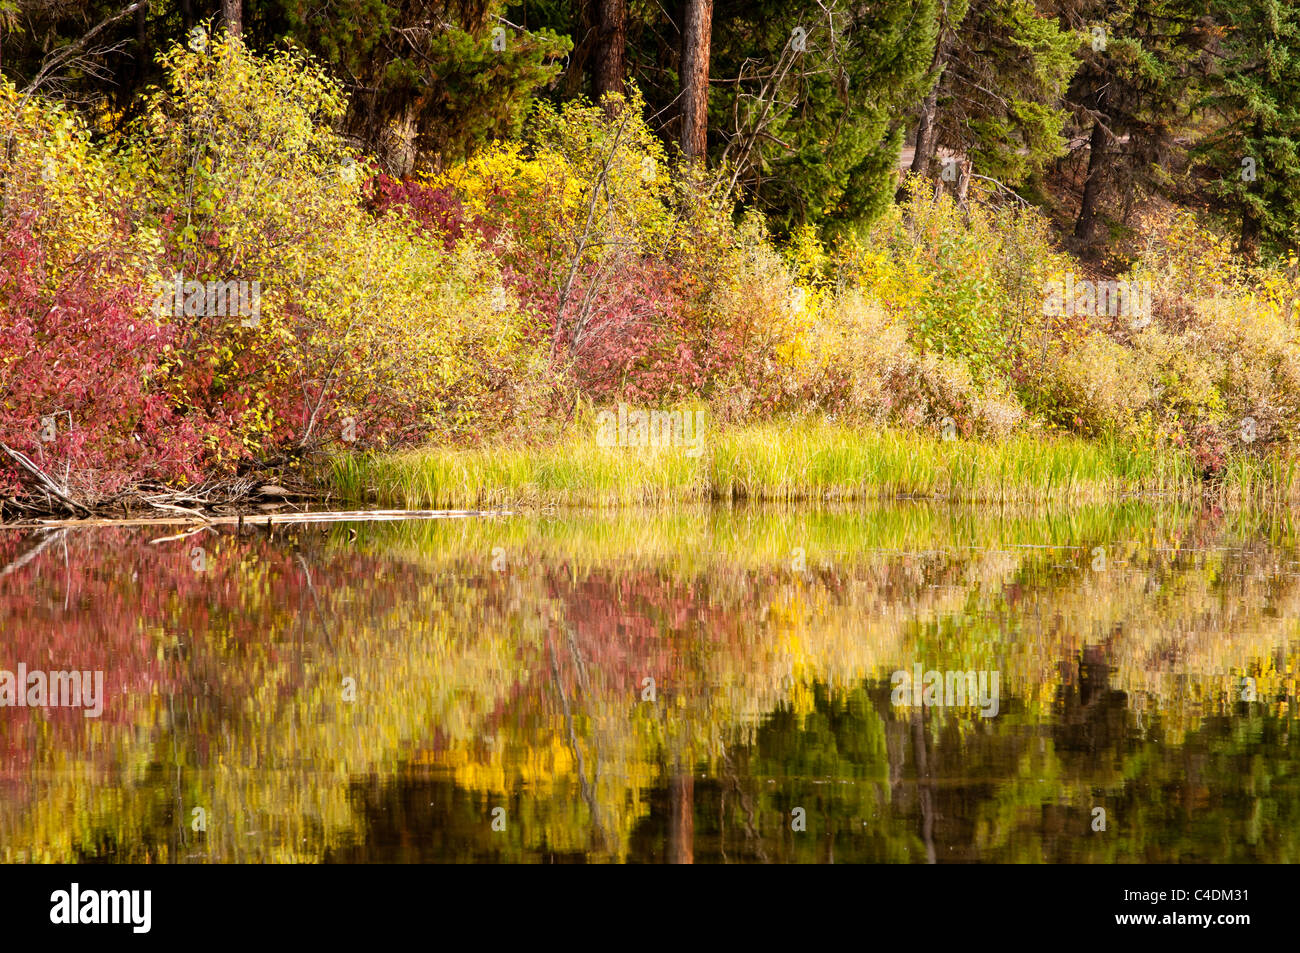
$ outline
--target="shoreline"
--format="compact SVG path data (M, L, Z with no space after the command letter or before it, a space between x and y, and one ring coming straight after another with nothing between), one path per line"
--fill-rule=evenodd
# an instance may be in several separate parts
M230 527L260 529L286 525L343 522L415 521L441 519L460 519L476 517L494 517L515 515L509 511L469 510L342 510L310 511L288 513L268 513L204 516L159 515L161 516L118 519L96 517L80 519L47 519L28 522L0 522L0 529L60 529L100 527L186 526L197 532L209 527Z
M81 514L52 502L11 519L5 505L0 528L99 525L266 525L324 521L330 513L348 513L352 519L426 518L562 508L597 509L771 503L812 506L887 501L915 501L943 504L1205 503L1228 507L1290 506L1300 504L1300 459L1283 449L1230 455L1216 474L1200 473L1190 450L1063 435L1027 434L992 440L945 439L920 431L854 427L822 421L785 424L770 422L721 429L700 446L611 446L577 430L544 445L505 444L472 448L426 448L388 453L339 453L295 478L291 490L275 482L207 483L202 490L139 490L96 505L80 504Z

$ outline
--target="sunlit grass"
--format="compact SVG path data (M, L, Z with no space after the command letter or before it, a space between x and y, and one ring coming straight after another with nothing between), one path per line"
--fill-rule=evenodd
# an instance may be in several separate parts
M1191 455L1178 449L1063 436L1021 435L1000 441L943 440L919 432L857 429L828 422L768 423L710 433L701 456L688 456L683 448L601 447L586 433L543 447L430 448L393 455L341 456L333 460L328 477L336 494L347 502L406 508L545 506L608 507L718 501L804 501L921 498L976 502L1098 502L1135 497L1154 500L1214 499L1219 502L1259 503L1300 498L1295 460L1284 456L1231 458L1222 480L1210 486L1198 478Z

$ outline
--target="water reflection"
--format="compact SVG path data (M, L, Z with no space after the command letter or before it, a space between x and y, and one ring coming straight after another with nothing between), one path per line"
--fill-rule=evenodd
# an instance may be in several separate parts
M1285 517L1121 506L1048 511L898 505L851 511L750 509L316 527L286 532L209 532L157 543L174 529L0 533L0 669L103 670L107 700L99 719L65 708L0 708L0 859L11 861L469 861L596 862L1295 861L1300 858L1300 755L1294 728L1300 594L1295 530ZM1000 696L995 718L974 708L895 704L891 673L921 670L997 672Z

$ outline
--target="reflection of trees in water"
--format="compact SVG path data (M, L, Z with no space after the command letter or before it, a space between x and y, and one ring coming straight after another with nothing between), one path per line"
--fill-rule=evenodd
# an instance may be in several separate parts
M1252 719L1245 744L1239 719L1214 719L1180 745L1130 744L1123 730L1108 735L1116 747L1077 743L1082 735L1065 726L1010 724L963 736L956 724L936 725L934 720L890 717L887 685L877 683L837 698L817 688L815 710L801 717L788 710L774 713L751 744L734 747L715 769L691 777L689 789L672 763L645 795L647 810L629 834L625 859L632 862L928 862L927 819L935 859L942 862L996 861L1091 862L1176 858L1208 861L1223 858L1276 862L1295 858L1300 841L1293 776L1300 759L1293 733L1279 718ZM414 769L377 784L354 785L361 827L350 845L327 853L328 860L393 862L451 860L566 862L592 856L581 850L564 851L520 833L530 823L542 829L560 814L582 824L564 791L530 800L529 791L484 795L462 789L449 778ZM1121 783L1095 766L1109 761L1143 765L1146 784ZM1188 823L1184 794L1208 783L1213 795L1200 822ZM1107 832L1091 832L1091 788L1094 784L1109 809ZM491 805L508 804L512 824L506 833L493 833L487 820ZM1085 716L1109 720L1120 708L1105 698ZM807 832L790 831L791 807L807 810ZM1199 763L1213 778L1184 776L1188 762ZM1234 766L1244 758L1257 766L1246 778ZM895 764L893 736L907 753ZM1261 753L1272 753L1271 768L1261 767ZM926 740L914 748L918 723ZM1104 796L1107 785L1119 796Z
M999 538L1005 549L940 549L942 526L921 527L925 552L899 553L864 522L801 522L809 553L834 553L796 574L783 557L792 531L780 521L733 527L742 547L774 545L759 558L724 547L727 525L705 524L695 545L679 525L666 549L650 533L588 545L552 529L521 537L518 526L459 528L399 546L378 531L351 545L343 534L213 539L210 572L195 574L182 554L135 534L69 536L66 569L59 543L21 562L30 549L0 536L0 566L22 562L0 582L0 617L14 657L102 658L121 703L95 726L66 711L40 723L32 711L0 724L6 793L0 816L3 841L63 857L169 860L378 856L389 849L485 851L500 859L608 858L667 861L901 861L1295 857L1295 743L1276 702L1295 675L1287 622L1300 614L1300 591L1285 567L1293 547L1190 531L1150 542L1132 542L1142 521L1113 527L1107 573L1089 571L1090 527L1065 526L1057 549L1013 548L1019 529L994 522L961 529L966 538ZM990 721L962 712L890 710L887 671L919 660L928 668L1000 669L1002 712ZM1243 708L1233 700L1233 669L1258 673L1261 703ZM495 532L512 534L510 573L487 571ZM438 786L439 811L415 811L418 785ZM491 832L487 811L498 802L508 807L508 832ZM190 831L192 806L209 808L209 832ZM1093 835L1088 812L1106 806L1109 831ZM358 703L340 701L342 676L356 678ZM790 831L790 810L807 810L807 832ZM657 701L640 700L644 677L655 678ZM911 516L897 524L904 539L918 533ZM694 564L664 558L685 545Z

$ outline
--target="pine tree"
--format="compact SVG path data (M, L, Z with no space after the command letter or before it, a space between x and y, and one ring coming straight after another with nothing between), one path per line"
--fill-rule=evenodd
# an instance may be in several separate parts
M1079 32L1081 65L1068 89L1067 104L1074 114L1077 137L1088 141L1088 161L1074 234L1084 244L1094 241L1098 225L1105 219L1124 223L1139 197L1168 190L1173 170L1182 164L1186 141L1193 129L1191 110L1197 95L1198 65L1207 37L1196 12L1204 0L1058 0L1052 4L1063 24ZM1108 206L1114 214L1103 215Z
M931 135L918 137L916 171L928 170L936 148L946 148L969 159L975 172L1013 188L1066 150L1062 130L1070 115L1060 104L1066 87L1078 64L1073 54L1078 39L1060 28L1054 19L1040 14L1029 0L973 0L965 16L953 25L934 94L936 104Z
M1262 249L1281 250L1295 246L1300 225L1300 8L1282 0L1217 0L1215 15L1224 28L1218 66L1212 75L1209 93L1199 103L1215 126L1193 150L1199 168L1210 177L1209 191L1222 202L1222 209L1238 227L1241 249L1252 255Z
M342 81L351 98L346 130L399 174L410 173L418 163L427 165L464 158L485 141L517 135L536 92L555 77L571 41L548 30L531 31L512 28L498 17L506 5L498 0L337 0L326 8L310 0L270 0L260 40L289 39L321 58Z
M860 229L888 206L895 193L906 111L926 93L938 29L939 0L880 0L867 4L774 0L719 0L714 9L711 120L716 139L712 157L731 164L751 203L767 212L778 229L791 229L803 223L821 224L831 234Z

